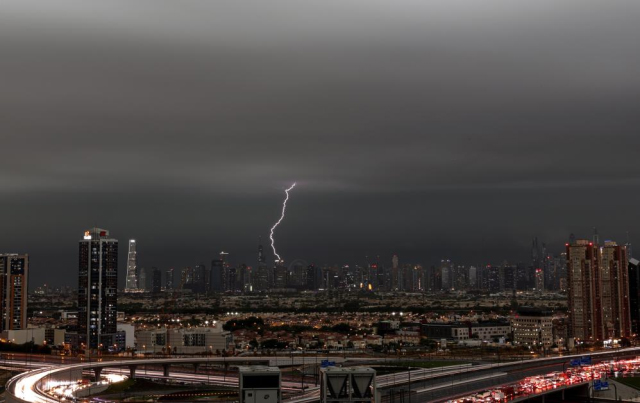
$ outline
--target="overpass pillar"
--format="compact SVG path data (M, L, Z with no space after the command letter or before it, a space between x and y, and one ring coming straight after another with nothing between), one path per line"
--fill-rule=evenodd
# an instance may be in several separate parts
M130 379L135 379L135 375L137 367L137 365L129 365L130 377Z
M546 395L542 395L541 398L541 402L544 403L545 403L545 399Z
M96 381L97 383L100 379L101 373L103 368L101 367L97 367L93 369L94 371Z
M164 377L168 377L170 373L169 368L170 370L170 364L162 364L163 368L163 375Z
M197 373L200 366L200 363L195 363L193 364L194 368L194 373Z

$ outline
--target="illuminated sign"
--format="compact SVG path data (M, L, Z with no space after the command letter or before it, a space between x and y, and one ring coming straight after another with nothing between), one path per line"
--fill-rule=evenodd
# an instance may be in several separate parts
M90 231L85 231L84 234L84 239L86 240L90 240L92 238L90 234Z

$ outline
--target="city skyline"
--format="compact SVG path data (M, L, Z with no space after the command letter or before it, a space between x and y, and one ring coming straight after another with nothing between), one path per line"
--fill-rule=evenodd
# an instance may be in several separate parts
M509 259L503 256L492 259L484 258L473 260L466 260L459 257L455 252L445 256L432 256L427 254L411 259L394 252L385 255L372 253L360 257L356 256L350 259L330 261L321 259L315 260L300 256L284 260L285 267L289 267L290 263L301 260L319 267L328 267L359 266L364 267L368 264L380 264L385 267L392 269L396 260L400 266L408 265L419 265L423 267L438 267L441 262L448 261L455 265L462 265L466 267L500 266L506 264L527 267L541 266L540 261L536 262L537 257L531 254L545 252L549 257L560 258L563 253L566 244L571 241L571 237L581 239L591 239L599 234L575 234L571 233L559 245L550 245L542 240L538 246L538 237L529 238L527 247L523 247L518 254L519 258ZM194 268L203 264L207 266L219 255L231 255L226 261L233 267L244 265L258 270L260 263L266 267L273 268L277 263L277 259L269 253L270 247L265 254L264 244L254 243L252 256L243 255L246 259L241 259L238 254L231 252L212 251L209 255L200 252L200 256L212 256L199 259L190 259L186 257L178 257L174 260L177 264L166 264L156 257L147 255L143 244L144 253L140 254L136 250L141 243L134 239L129 239L129 248L133 245L134 261L133 265L136 269L135 282L140 281L141 270L145 270L150 273L157 268L163 272L172 269L179 271L184 268ZM118 256L118 288L126 291L129 270L132 264L130 253L123 253ZM61 279L55 273L49 276L30 278L30 286L34 287L46 284L53 287L69 286L76 287L75 280ZM613 240L626 245L633 246L625 241L607 237L601 237L605 241ZM148 276L145 283L147 288L151 287L152 276ZM136 284L139 289L144 288L142 284ZM260 236L256 242L262 242ZM28 253L13 251L10 253ZM534 243L533 249L531 244L532 238ZM261 244L263 249L257 250ZM33 275L33 267L29 271ZM140 257L144 263L139 263ZM389 248L394 251L398 249Z
M3 146L14 151L0 161L0 217L9 230L0 233L1 250L30 254L34 282L51 282L74 274L73 242L79 230L100 224L124 239L140 239L140 266L175 266L209 260L220 250L231 251L234 262L252 262L256 237L266 238L281 206L283 190L296 181L295 197L278 232L278 250L286 260L301 258L319 263L356 261L369 254L398 254L403 260L416 261L448 257L467 262L526 259L530 238L536 235L551 247L563 244L570 233L588 234L594 225L620 242L640 238L632 219L640 200L640 168L631 163L640 144L635 104L640 54L632 38L639 36L638 6L622 3L536 1L525 5L493 0L488 5L400 1L390 5L357 1L302 4L287 0L250 3L201 3L197 12L145 2L94 7L72 0L40 5L47 13L34 12L28 3L5 1L0 21L1 73L10 78L0 95ZM592 211L607 208L607 220L594 219Z

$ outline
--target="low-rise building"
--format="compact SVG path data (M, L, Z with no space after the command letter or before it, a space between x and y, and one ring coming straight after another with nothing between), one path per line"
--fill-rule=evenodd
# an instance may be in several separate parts
M204 353L214 353L228 350L233 347L233 337L231 333L222 329L221 327L198 327L189 329L181 328L173 328L175 329L162 328L150 330L144 330L136 332L136 348L138 352L147 353L201 354Z
M39 328L30 327L25 329L11 330L5 330L0 333L0 339L16 344L24 344L30 342L38 345L42 345L46 344L45 331L45 327Z
M501 322L498 321L494 322L481 322L472 324L470 330L470 338L477 338L484 341L491 341L494 339L506 338L510 336L511 330L511 326L509 322Z
M485 341L490 341L494 339L509 336L511 329L509 322L495 322L459 323L430 323L422 324L421 331L423 337L427 337L433 339L445 339L459 341L473 339L477 339Z
M124 345L122 346L124 349L131 348L135 348L135 329L134 325L121 322L117 322L117 331L124 333Z
M534 346L542 346L549 347L554 343L553 338L553 320L551 312L533 308L520 308L512 320L513 336L514 344L518 344Z

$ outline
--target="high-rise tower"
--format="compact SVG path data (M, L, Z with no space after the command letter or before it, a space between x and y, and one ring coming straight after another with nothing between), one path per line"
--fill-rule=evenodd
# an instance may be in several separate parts
M393 254L392 259L392 290L400 290L402 289L401 284L401 275L399 271L399 259L397 254Z
M569 325L569 336L580 340L593 342L615 337L629 337L631 333L630 302L629 297L629 273L626 247L607 240L602 248L595 243L585 240L577 240L572 244L567 244L567 282Z
M259 291L263 291L269 289L271 285L271 280L273 277L273 273L268 267L266 263L266 259L263 251L263 247L261 243L261 237L259 237L258 252L258 265L256 269L255 273L252 278L253 284L253 290Z
M109 237L109 231L99 228L93 228L84 232L84 237L79 243L79 277L78 300L78 325L80 336L80 342L85 344L89 349L97 349L105 336L116 334L117 304L117 274L118 252L118 240Z
M266 264L266 259L264 255L263 248L261 241L261 237L259 237L258 254L258 265L265 264Z
M0 322L0 331L26 329L27 325L27 291L29 267L29 258L27 254L0 254L0 299L2 319Z
M630 302L629 295L629 262L626 247L615 242L611 241L605 241L604 245L601 249L601 261L600 265L601 271L601 282L603 325L604 338L612 338L629 337L631 333Z
M135 292L139 287L137 273L137 262L136 241L133 239L129 239L129 244L126 279L125 292Z

